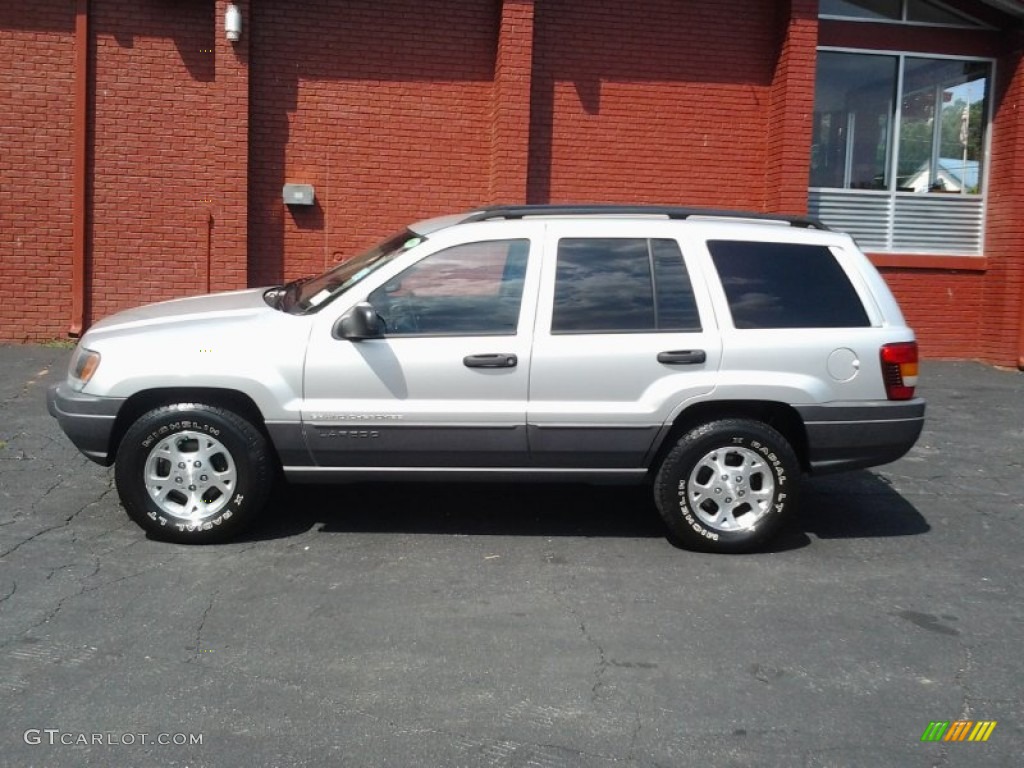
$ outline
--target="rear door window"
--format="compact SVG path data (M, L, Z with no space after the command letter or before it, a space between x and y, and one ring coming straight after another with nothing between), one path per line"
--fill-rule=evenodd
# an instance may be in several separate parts
M557 264L551 333L637 333L665 331L700 331L700 323L692 288L678 243L668 239L623 238L561 238L558 243Z

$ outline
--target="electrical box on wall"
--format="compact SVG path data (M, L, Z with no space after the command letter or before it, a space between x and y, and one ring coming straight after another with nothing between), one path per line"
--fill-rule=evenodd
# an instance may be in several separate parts
M314 190L312 185L308 184L285 184L283 188L283 200L286 205L297 205L306 206L314 204Z

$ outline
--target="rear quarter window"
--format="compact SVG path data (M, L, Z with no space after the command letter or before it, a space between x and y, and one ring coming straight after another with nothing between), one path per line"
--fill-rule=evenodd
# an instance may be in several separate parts
M871 324L860 299L845 272L828 246L803 244L720 240L708 241L708 248L726 294L735 327L741 329L866 327Z

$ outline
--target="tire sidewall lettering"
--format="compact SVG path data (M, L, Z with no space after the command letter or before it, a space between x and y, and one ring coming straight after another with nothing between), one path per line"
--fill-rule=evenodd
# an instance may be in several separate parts
M779 456L770 448L759 441L751 439L746 447L757 452L763 456L771 466L773 475L777 484L781 487L785 486L787 479L786 470Z
M234 513L228 509L221 513L218 517L195 524L188 524L175 519L170 518L154 510L149 510L146 515L152 520L162 527L167 528L172 528L182 532L192 532L210 530L221 525L232 517Z
M208 423L191 420L181 420L156 428L140 441L141 447L148 450L161 438L173 433L184 431L195 431L204 432L214 437L219 437L222 432L219 428Z

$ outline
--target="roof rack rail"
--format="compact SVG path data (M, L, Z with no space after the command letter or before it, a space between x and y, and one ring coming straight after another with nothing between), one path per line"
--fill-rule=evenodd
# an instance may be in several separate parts
M687 219L693 217L726 218L785 223L791 226L829 231L829 227L813 217L730 210L650 205L585 204L580 205L551 204L547 205L509 205L484 207L470 212L460 223L467 223L498 219L519 219L531 216L578 216L611 215L631 216L658 215L673 219Z

